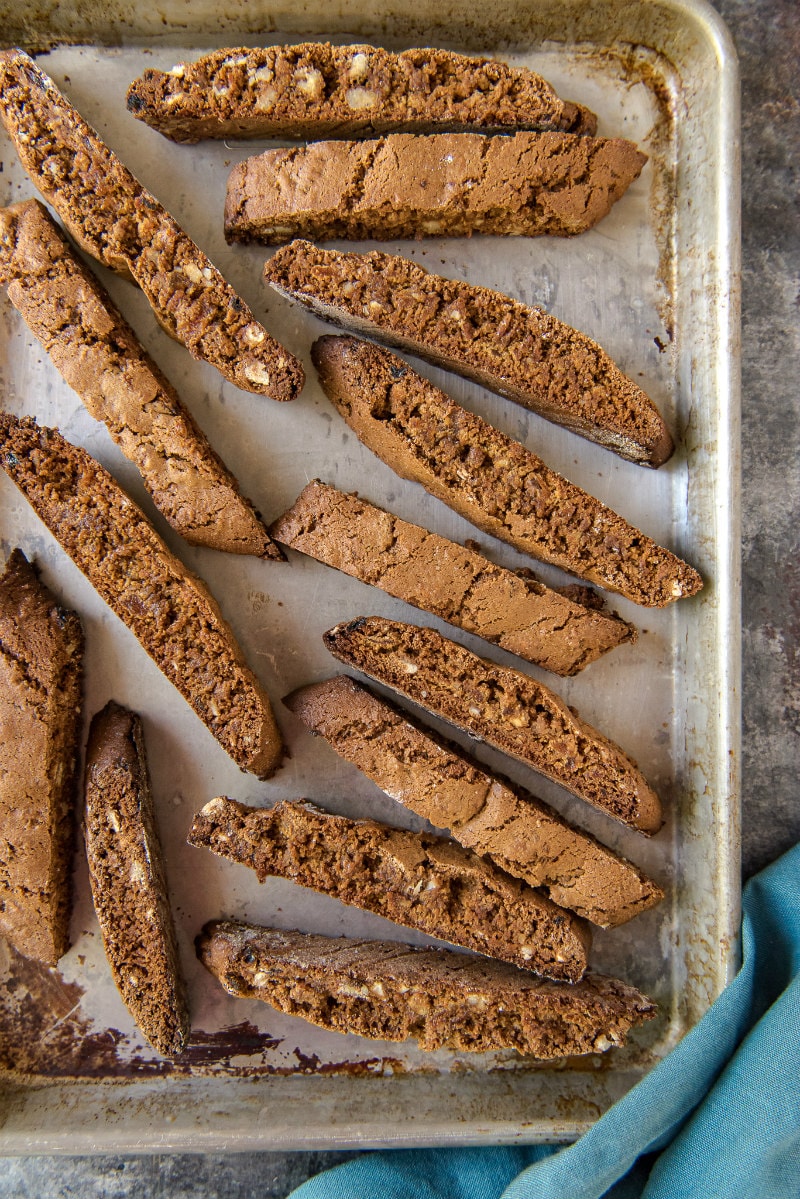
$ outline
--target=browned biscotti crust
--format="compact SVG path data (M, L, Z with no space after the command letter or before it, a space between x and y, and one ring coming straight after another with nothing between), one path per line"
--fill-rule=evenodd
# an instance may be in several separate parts
M0 744L4 760L0 773L0 932L21 954L53 967L69 947L69 930L76 775L79 757L84 641L78 615L61 607L19 549L14 549L0 578Z
M474 549L451 541L315 479L303 489L292 507L274 522L269 531L280 542L560 675L573 675L613 647L637 640L634 627L603 607L597 596L586 588L572 587L578 598L547 587L528 572L513 572L490 562Z
M225 235L230 242L256 240L276 245L294 238L362 240L481 234L527 236L571 236L587 231L603 218L641 171L646 159L631 142L583 137L572 134L522 132L510 136L463 133L418 135L398 133L367 141L312 142L302 147L269 150L235 165L229 177L225 209Z
M330 813L306 801L282 802L270 809L256 809L222 796L209 802L195 817L188 842L253 869L262 883L269 875L282 877L462 948L505 961L556 980L577 982L585 973L591 936L588 926L529 887L471 851L436 835L395 828L370 820L354 820Z
M479 1052L508 1047L539 1059L602 1052L623 1044L630 1029L655 1015L655 1005L633 987L603 975L590 974L577 984L551 982L504 963L439 949L418 948L398 942L355 940L258 927L229 920L208 923L196 942L198 957L228 992L239 997L261 999L278 1010L335 1031L394 1042L414 1038L423 1050L449 1049Z
M322 634L326 647L339 660L402 695L429 712L520 761L617 820L649 835L658 831L663 823L661 802L632 759L620 747L585 722L555 693L528 675L482 658L433 630L373 616L341 624Z
M85 772L85 841L93 901L114 982L139 1029L161 1055L169 1057L179 1055L189 1035L189 1017L157 828L140 716L111 701L93 718L88 737Z
M303 369L294 357L270 336L216 268L163 207L126 168L26 53L16 49L0 53L0 116L26 170L46 201L52 205L79 246L109 268L131 277L143 291L161 325L195 357L211 364L238 387L279 400L292 400L304 384Z
M104 422L124 454L135 463L154 502L171 526L191 543L225 551L276 559L283 557L251 503L242 496L237 481L215 453L177 393L142 346L102 286L76 256L43 206L34 199L0 210L0 282L6 286L9 297L68 384L77 392L93 417Z
M131 84L127 94L127 109L137 118L176 142L195 142L203 138L269 137L311 139L406 131L459 131L479 128L486 133L520 128L595 133L597 116L582 106L560 99L549 84L531 70L434 48L416 48L397 53L365 44L334 46L329 43L303 43L255 48L222 48L191 63L181 62L167 72L149 68Z
M618 368L596 342L537 307L529 307L489 288L439 276L406 258L373 251L363 254L328 250L299 239L278 250L264 267L264 279L280 294L341 327L411 353L479 383L550 420L638 464L657 467L669 458L674 447L668 428L650 397Z
M323 336L312 345L312 357L326 395L362 442L401 476L416 482L478 527L525 552L644 605L659 607L697 592L703 584L697 572L602 503L546 466L534 453L466 410L388 350L349 336Z
M362 685L343 675L296 690L282 701L314 734L324 737L340 756L355 765L387 794L439 828L449 829L460 844L492 859L503 870L545 891L552 901L603 927L615 927L658 903L663 897L662 890L636 867L560 817L542 801L502 779L487 773L479 763Z
M67 442L57 430L37 426L35 421L0 412L0 463L54 536L117 616L125 623L168 680L177 688L229 755L242 768L266 779L281 762L283 747L268 697L245 661L232 632L206 585L174 556L144 516L107 471L84 450Z

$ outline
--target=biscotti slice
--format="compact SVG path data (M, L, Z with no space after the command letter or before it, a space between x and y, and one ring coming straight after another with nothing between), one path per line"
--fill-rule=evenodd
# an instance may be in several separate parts
M43 206L34 199L0 210L0 283L6 285L9 297L68 384L77 392L93 417L104 422L123 453L135 463L154 502L171 526L191 543L225 551L278 559L283 558L252 505L241 494L236 480L213 450L176 392L147 353L102 286L75 255Z
M161 1055L171 1057L181 1053L189 1033L189 1017L162 859L146 759L141 718L112 701L92 719L87 747L85 774L85 839L93 901L113 979L138 1028Z
M469 236L473 234L532 236L547 235L570 236L585 232L606 216L644 167L646 156L624 139L598 139L571 134L519 132L511 136L464 133L419 135L402 133L365 141L312 142L302 147L272 149L235 165L229 177L225 209L225 235L230 242L256 240L276 245L294 238L376 240L430 236Z
M19 549L14 550L0 579L0 744L4 760L0 773L0 931L21 954L53 967L69 947L71 860L74 841L75 786L79 754L82 690L83 636L78 615L60 606Z
M320 561L560 675L573 675L617 645L637 640L635 628L605 608L594 592L577 585L559 591L547 587L526 571L517 573L492 563L475 550L425 530L361 499L314 479L304 489L293 505L269 529L275 539Z
M37 426L35 421L0 412L0 463L48 528L116 615L124 622L169 681L177 688L229 755L242 768L266 779L278 766L284 750L268 697L245 661L232 632L206 585L180 562L109 473L84 450L67 442L57 430Z
M339 625L323 634L324 644L336 658L468 733L518 760L614 818L648 835L658 831L663 822L660 800L638 768L622 749L584 721L558 696L530 676L485 660L433 630L373 616Z
M698 572L624 520L611 509L546 466L535 454L465 409L389 351L351 336L325 336L313 343L312 357L325 393L362 442L401 476L418 483L476 526L523 551L646 606L661 606L697 592L703 584Z
M602 1052L623 1044L631 1028L655 1016L655 1004L633 987L600 974L590 974L577 984L551 982L506 964L442 949L419 948L397 942L335 938L226 921L209 922L196 942L198 957L228 992L238 997L260 999L280 1011L334 1031L394 1042L414 1038L422 1050L448 1049L477 1052L507 1048L541 1059Z
M296 359L270 336L216 268L163 207L126 168L26 53L16 49L0 53L0 116L33 183L54 208L79 246L106 266L133 279L141 287L162 327L196 358L210 363L237 387L279 400L292 400L303 385L303 371Z
M334 324L404 350L479 383L550 420L639 464L655 467L669 459L674 447L668 428L651 399L614 364L599 344L537 307L529 307L488 288L438 276L405 258L374 251L364 254L327 250L300 239L278 250L264 267L264 279L279 293Z
M209 802L195 817L188 842L253 869L262 883L269 875L282 877L452 944L532 970L548 978L576 983L585 973L591 937L586 924L471 851L441 837L388 826L371 820L354 820L335 815L305 801L285 801L268 810L249 807L222 796Z
M660 902L664 893L635 866L571 825L534 796L485 771L475 760L354 680L341 676L301 688L283 700L312 733L324 737L336 752L375 782L385 793L440 828L449 829L460 844L492 859L500 868L534 886L544 889L552 901L603 927L615 927Z
M175 142L195 142L204 138L268 137L309 139L404 131L428 132L476 129L491 133L522 128L595 133L597 117L586 108L560 99L550 85L531 70L439 49L415 48L396 53L366 44L334 46L327 42L216 50L192 63L182 62L166 72L149 68L129 86L126 106L133 115Z

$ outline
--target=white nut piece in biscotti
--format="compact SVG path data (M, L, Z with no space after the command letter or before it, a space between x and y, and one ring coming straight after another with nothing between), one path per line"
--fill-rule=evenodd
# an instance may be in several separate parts
M552 979L576 982L585 974L591 937L587 924L470 850L434 834L391 827L372 820L355 820L328 812L306 801L284 801L268 809L250 807L226 797L217 797L195 815L188 842L255 871L260 882L271 876L281 877L465 949L509 962Z
M633 144L622 139L589 138L572 134L519 132L512 135L456 134L392 134L372 140L311 142L303 146L268 150L235 166L229 176L225 208L225 234L230 243L255 240L276 245L295 238L377 240L434 236L460 237L475 234L510 236L573 236L589 230L604 218L640 173L647 159Z
M536 306L525 305L489 288L437 275L405 257L375 251L356 253L323 248L300 239L279 249L264 266L265 281L280 294L338 326L408 352L472 380L627 459L654 468L664 463L673 452L673 441L661 414L646 393L620 370L595 341Z
M572 676L613 648L636 639L636 628L605 607L595 591L577 584L561 589L548 588L528 570L512 571L486 559L472 544L462 545L404 520L354 494L348 494L314 479L305 487L293 505L269 527L277 541L360 580L555 673Z
M323 737L340 757L354 765L387 794L437 827L449 830L460 844L492 859L502 870L544 890L551 900L604 928L619 925L660 902L664 892L637 868L586 833L572 826L543 802L500 777L491 775L475 760L406 713L347 676L339 676L294 690L283 702L313 734Z
M527 68L512 67L499 61L429 47L408 49L398 53L367 44L333 45L323 42L253 48L234 47L215 50L193 62L180 62L168 71L149 68L129 85L126 107L136 118L177 142L195 142L204 138L264 137L314 139L403 131L427 132L478 129L484 132L507 132L519 129L554 130L595 134L596 115L583 106L561 99L543 78Z
M92 897L113 979L136 1024L160 1055L171 1057L181 1054L189 1034L189 1015L168 893L149 777L141 717L112 701L93 717L89 732L85 771L85 838Z
M474 1052L511 1048L524 1055L542 1059L602 1052L624 1043L630 1029L655 1016L656 1005L634 987L607 976L589 973L577 984L547 981L507 964L443 949L428 949L391 941L371 941L329 937L228 921L209 922L195 941L199 959L231 995L262 1000L278 1010L334 1031L395 1042L414 1038L422 1050L450 1049Z
M282 555L250 502L242 496L237 481L215 453L178 394L153 361L102 286L73 251L43 205L32 199L0 210L0 283L67 383L76 391L93 417L104 422L117 445L136 466L156 506L175 531L192 543L220 550L281 560Z
M323 634L323 641L334 657L431 713L525 764L613 818L648 835L658 831L663 822L661 802L633 760L621 748L580 718L576 711L545 685L518 670L487 661L432 629L369 615L336 626Z
M54 208L79 246L106 266L134 280L142 290L162 327L196 358L208 362L237 387L282 401L293 399L303 386L304 373L297 359L272 338L212 263L153 195L144 188L29 56L17 48L0 53L0 116L25 169L47 202Z
M206 585L174 555L140 510L105 469L84 450L66 441L57 430L38 426L34 420L0 413L0 465L28 500L32 508L103 599L130 630L165 676L176 688L227 753L242 768L264 779L275 772L283 757L283 745L266 692L246 662L231 629Z
M325 393L360 440L400 476L418 483L473 524L522 551L645 606L660 607L697 592L703 586L699 573L594 497L549 468L537 455L461 406L389 351L353 336L321 336L312 346L312 358Z

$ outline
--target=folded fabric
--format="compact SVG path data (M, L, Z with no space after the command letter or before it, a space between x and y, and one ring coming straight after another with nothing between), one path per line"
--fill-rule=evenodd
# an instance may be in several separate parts
M573 1145L466 1149L400 1150L365 1154L309 1180L291 1193L290 1199L493 1199L715 1199L795 1199L800 1195L800 844L749 882L743 896L742 969L707 1013L668 1056Z

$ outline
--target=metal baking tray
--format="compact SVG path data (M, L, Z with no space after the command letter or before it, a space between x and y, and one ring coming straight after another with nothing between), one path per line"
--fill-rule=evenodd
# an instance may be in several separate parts
M144 1044L111 984L91 906L85 862L77 853L73 947L55 970L38 969L0 945L2 1058L10 1065L0 1081L0 1153L478 1144L575 1138L659 1061L699 1019L736 969L739 916L738 91L734 51L717 14L701 0L509 0L490 6L478 0L390 0L377 15L365 0L228 3L169 0L137 11L116 1L27 7L0 3L4 40L43 52L41 63L141 180L168 206L270 327L308 365L309 381L300 399L285 406L237 391L166 338L131 284L96 270L260 511L274 519L316 475L454 539L477 535L468 524L379 462L352 436L319 389L307 352L323 324L268 292L259 277L267 248L225 246L221 209L229 165L260 148L258 143L173 145L130 117L123 102L127 85L147 64L165 67L215 46L324 39L403 46L439 45L531 66L600 115L600 133L630 137L651 156L642 176L598 228L576 239L429 240L388 246L444 274L480 282L538 304L596 338L659 403L677 435L679 451L658 473L636 467L466 382L424 366L432 379L698 567L707 582L700 596L656 612L612 598L612 605L641 629L641 637L566 682L537 673L635 757L664 798L669 820L650 842L482 748L476 751L650 871L668 890L664 904L620 929L596 935L592 963L639 986L658 1001L661 1015L619 1052L547 1065L504 1054L469 1055L345 1038L226 995L195 960L192 941L204 922L221 914L324 932L415 938L387 922L274 879L260 888L250 873L185 844L192 813L219 793L262 805L303 795L339 811L413 825L414 819L298 726L279 701L291 688L337 671L319 636L335 622L372 612L424 623L424 615L298 554L281 565L188 548L156 516L136 474L66 386L5 298L0 296L2 404L56 426L110 467L186 563L206 579L273 699L292 757L267 785L239 772L43 528L5 475L0 476L0 534L4 556L17 544L35 559L61 601L80 612L88 641L86 720L110 697L141 711L195 1031L185 1064L169 1066ZM0 202L7 204L35 194L5 137L0 142ZM510 567L531 564L513 551L479 535L486 553ZM489 657L514 660L466 634L453 634ZM563 582L558 571L541 567L542 578Z

